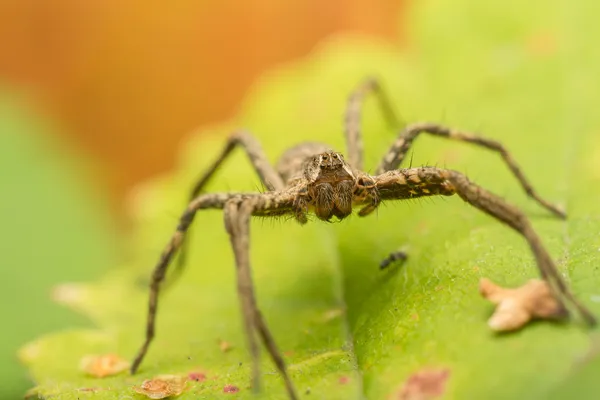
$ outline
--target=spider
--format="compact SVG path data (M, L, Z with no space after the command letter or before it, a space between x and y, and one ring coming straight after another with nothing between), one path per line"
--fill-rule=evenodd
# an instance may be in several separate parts
M182 249L179 268L182 264L185 236L197 212L204 209L221 209L224 213L224 220L234 254L237 277L237 285L248 347L252 358L252 388L259 389L259 338L268 351L284 382L290 399L298 399L293 383L286 371L284 360L257 304L252 281L249 254L250 217L255 216L268 217L290 215L301 224L308 223L307 215L312 212L321 220L343 219L352 213L354 207L359 207L358 215L362 217L369 215L384 201L411 199L427 196L450 196L456 194L468 203L520 233L530 246L542 278L550 285L556 298L569 301L589 326L596 324L595 316L574 297L526 216L521 211L504 200L472 182L462 173L437 167L399 168L415 139L422 133L469 143L494 151L500 155L529 197L559 218L566 218L565 213L539 196L533 188L507 150L498 142L433 123L420 123L407 126L399 134L375 170L374 176L363 171L363 151L360 128L362 104L369 93L376 96L388 121L396 120L389 100L376 79L367 79L350 95L346 111L345 126L348 161L338 152L333 151L325 144L314 142L304 143L291 148L284 153L275 168L269 163L259 143L247 132L238 132L231 135L220 156L201 177L192 192L191 201L181 216L175 231L163 252L152 274L145 339L131 366L131 373L135 373L143 359L154 336L158 295L168 267L177 251ZM232 151L238 146L244 149L267 191L260 193L200 193ZM381 264L382 269L393 261L405 258L402 252L392 252Z

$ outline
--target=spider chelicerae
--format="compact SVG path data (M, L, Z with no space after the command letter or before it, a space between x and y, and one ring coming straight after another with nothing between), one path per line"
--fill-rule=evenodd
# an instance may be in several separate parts
M287 373L284 360L257 304L252 281L249 254L250 217L255 216L268 217L290 215L302 225L308 221L307 215L312 212L321 220L343 219L352 213L354 207L359 207L358 215L362 217L371 214L384 201L411 199L428 196L448 196L456 194L469 204L502 222L521 234L528 243L535 258L542 278L550 285L557 300L570 302L588 324L593 325L596 321L591 312L574 297L526 216L518 209L496 195L469 181L465 175L455 171L433 167L399 168L415 139L422 133L469 143L497 152L501 156L528 196L559 218L566 218L565 213L539 196L533 188L507 150L499 142L432 123L420 123L407 126L399 134L375 170L374 176L363 171L363 149L360 130L361 111L364 98L371 93L375 94L386 117L392 122L396 119L389 101L376 79L367 79L351 94L347 106L345 124L348 160L325 144L314 142L300 144L284 152L275 168L269 163L259 143L247 132L239 132L231 135L220 156L201 177L192 192L191 201L182 215L175 231L163 252L151 278L146 338L131 366L131 372L135 373L143 359L154 336L158 295L168 267L177 251L183 249L186 234L197 212L204 209L222 209L235 258L238 291L248 345L252 358L252 386L257 391L259 386L259 337L283 378L289 397L295 400L297 396L292 381ZM255 193L200 193L232 151L238 146L244 149L267 191ZM402 252L393 252L381 264L382 269L393 261L406 257Z

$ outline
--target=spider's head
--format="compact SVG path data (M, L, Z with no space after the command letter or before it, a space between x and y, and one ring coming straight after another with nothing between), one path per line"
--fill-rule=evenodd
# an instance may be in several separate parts
M355 179L351 168L345 161L341 153L331 151L327 151L310 157L305 164L304 169L304 175L309 184L313 184L325 181L330 182L335 182L343 180Z
M304 176L308 184L308 191L310 198L309 202L318 218L328 221L334 216L341 220L352 212L352 202L353 194L356 178L351 168L345 161L341 154L333 151L328 151L310 157L306 162L304 168Z

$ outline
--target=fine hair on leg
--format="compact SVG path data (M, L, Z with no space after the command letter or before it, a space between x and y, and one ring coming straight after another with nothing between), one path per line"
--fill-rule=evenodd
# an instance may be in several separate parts
M462 174L455 171L445 170L442 175L452 184L457 194L464 200L475 207L503 222L521 234L529 244L530 248L536 259L541 276L549 283L567 300L572 304L588 325L596 325L596 318L571 292L554 262L542 243L525 214L499 197L471 182Z
M393 129L398 129L400 126L400 122L393 109L386 93L376 79L369 78L364 81L353 91L348 100L346 109L344 122L348 161L351 166L357 170L362 171L364 167L363 164L363 145L361 131L361 126L362 110L364 101L367 96L372 93L376 95L381 109L388 125Z
M256 336L260 337L270 356L283 377L290 399L297 399L293 385L286 370L283 358L257 306L251 277L249 255L249 224L251 215L264 216L276 216L294 213L294 202L298 194L298 188L294 187L280 192L254 193L222 193L201 195L192 201L182 215L175 231L162 253L158 263L155 268L151 280L145 340L132 362L131 373L135 373L145 356L154 336L159 292L169 265L177 251L180 247L197 211L201 209L223 209L225 226L230 238L236 262L236 272L238 279L238 291L247 339L253 362L252 375L253 387L258 391L260 382L259 349Z
M261 202L262 198L250 198L239 202L234 200L227 204L225 218L227 230L229 234L235 258L238 283L238 290L245 323L246 332L253 361L253 383L258 389L259 381L259 354L253 329L257 329L259 335L264 345L280 373L284 381L290 399L297 399L296 391L288 374L282 354L278 348L272 335L257 305L252 280L249 255L250 235L250 217L255 211L266 208L267 204Z
M456 130L434 123L422 123L410 125L402 130L394 143L393 143L376 170L376 174L380 174L386 171L398 168L411 147L414 140L421 134L425 134L470 143L499 153L506 164L521 186L528 196L536 201L539 205L548 210L556 216L562 218L566 218L565 212L544 199L536 192L511 155L499 142L472 134Z
M145 340L133 361L130 369L131 373L135 373L146 354L149 346L155 334L155 326L158 301L158 296L168 267L174 255L180 247L184 239L186 233L198 210L211 208L222 209L228 200L235 198L241 198L249 195L237 193L214 193L202 195L191 202L182 215L174 233L163 251L157 264L154 269L151 279L146 328Z
M244 237L245 232L241 224L238 211L240 201L232 200L225 205L224 212L224 220L226 229L229 235L232 248L235 256L237 283L237 289L246 337L247 342L252 361L252 389L257 393L260 389L260 351L256 336L256 317L252 306L255 302L254 296L252 279L249 267L248 251L242 251L245 247L243 242L248 240L248 236Z
M260 179L262 184L270 191L279 191L284 189L284 183L281 177L269 161L260 144L251 134L245 131L237 131L230 135L221 153L205 172L196 181L190 194L190 201L197 197L211 181L214 175L228 158L236 147L241 147L245 152L250 162ZM189 234L188 234L181 245L181 249L179 253L176 267L169 278L170 283L176 281L181 274L187 261Z
M435 123L416 123L403 128L399 133L397 138L386 153L375 171L376 176L399 167L411 148L414 140L421 134L435 136L473 144L496 152L500 155L525 192L539 204L559 218L566 218L565 212L544 199L536 192L511 155L501 143L478 135L449 128ZM358 170L363 171L363 147L360 128L362 108L365 98L370 94L375 94L379 102L380 107L388 123L397 129L399 125L399 121L395 114L388 97L379 82L373 78L368 78L349 96L346 112L345 129L349 163Z
M524 213L498 196L469 181L465 175L455 171L430 167L422 167L389 171L374 177L377 186L382 200L398 200L437 195L443 195L447 196L457 194L466 202L507 225L523 236L527 242L535 258L540 274L553 288L557 294L557 298L563 298L571 302L586 322L590 325L594 325L596 320L592 313L574 297L542 243Z

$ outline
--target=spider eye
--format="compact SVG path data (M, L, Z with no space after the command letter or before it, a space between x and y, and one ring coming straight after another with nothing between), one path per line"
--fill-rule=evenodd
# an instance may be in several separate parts
M328 156L327 155L323 155L322 158L323 161L327 161L328 160Z

